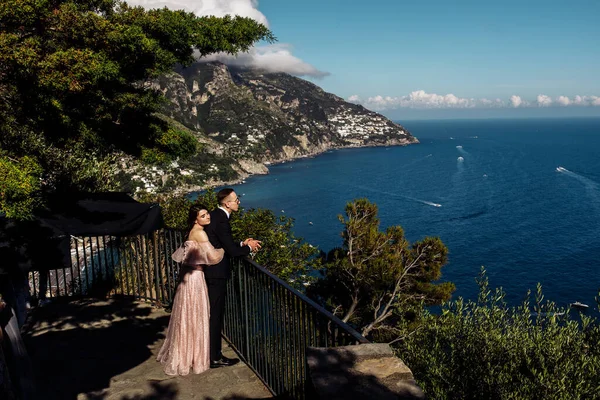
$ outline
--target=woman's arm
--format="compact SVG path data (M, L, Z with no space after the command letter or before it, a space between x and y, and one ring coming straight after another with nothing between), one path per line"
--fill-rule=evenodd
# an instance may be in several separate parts
M192 240L203 244L203 250L206 254L207 265L214 265L219 263L223 259L224 255L224 249L215 249L209 241L208 236L204 230L198 230L190 233L190 240Z

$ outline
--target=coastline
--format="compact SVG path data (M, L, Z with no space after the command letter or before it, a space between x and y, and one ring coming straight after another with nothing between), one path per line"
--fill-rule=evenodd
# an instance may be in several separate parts
M239 175L237 179L223 181L219 180L213 180L209 181L203 185L189 186L182 187L176 193L187 195L222 186L228 186L241 184L248 178L257 175L269 175L269 167L306 158L314 158L327 152L335 150L352 149L376 147L387 147L406 146L414 144L420 144L419 140L413 136L413 140L395 140L384 143L371 143L367 144L351 143L347 145L339 146L334 146L316 149L316 151L311 151L305 154L300 154L267 161L258 162L245 160L238 160L238 162L247 164L248 169L252 169L251 172L246 169L236 169ZM254 168L249 167L254 166Z

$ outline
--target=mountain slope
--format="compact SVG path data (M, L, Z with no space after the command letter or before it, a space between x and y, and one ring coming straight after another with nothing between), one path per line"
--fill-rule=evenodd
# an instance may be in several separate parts
M419 142L404 127L389 120L383 116L324 91L313 83L284 73L264 73L260 71L229 67L216 63L196 63L187 68L181 68L148 84L161 91L167 99L163 112L167 118L178 122L194 133L202 144L199 154L182 164L189 169L183 183L202 186L230 180L236 175L239 180L252 173L267 173L266 164L320 153L332 148L391 145L404 145ZM178 165L163 173L176 178Z

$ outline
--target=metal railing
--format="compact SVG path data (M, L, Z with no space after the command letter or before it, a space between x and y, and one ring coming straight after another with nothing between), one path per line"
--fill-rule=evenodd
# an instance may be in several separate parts
M274 394L287 398L300 399L311 398L305 354L307 347L332 347L369 342L359 333L263 267L248 259L237 259L233 261L232 277L229 281L225 315L224 336L246 362L258 375ZM181 232L173 230L159 230L149 234L125 237L103 236L98 237L72 238L71 247L70 266L41 273L35 272L30 275L31 294L38 298L53 298L125 295L167 306L172 302L178 281L179 265L171 259L171 254L186 240Z
M160 305L168 305L174 297L180 266L169 257L184 241L182 233L174 230L160 230L148 234L122 237L109 236L89 237L71 237L69 267L52 269L41 272L35 271L30 274L30 292L36 299L49 299L71 297L107 296L123 295L154 302Z
M231 278L228 282L228 295L226 309L224 333L228 341L232 343L245 360L271 389L273 393L285 398L300 399L309 398L310 388L305 354L307 347L334 347L352 344L369 343L366 339L353 329L310 299L261 266L248 259L236 259Z

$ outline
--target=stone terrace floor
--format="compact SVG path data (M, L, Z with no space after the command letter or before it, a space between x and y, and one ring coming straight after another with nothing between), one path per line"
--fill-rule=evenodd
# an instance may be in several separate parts
M154 400L189 399L218 400L265 399L273 397L252 371L243 362L231 367L210 370L198 375L191 374L184 377L174 377L165 375L160 364L155 359L166 333L170 314L147 303L124 299L105 300L84 300L50 303L32 310L26 327L25 340L32 362L36 380L38 398L46 400L68 400L72 399L101 400ZM234 351L224 345L224 354L229 357L236 357Z

